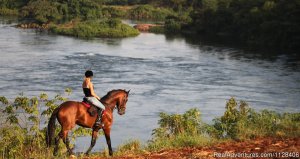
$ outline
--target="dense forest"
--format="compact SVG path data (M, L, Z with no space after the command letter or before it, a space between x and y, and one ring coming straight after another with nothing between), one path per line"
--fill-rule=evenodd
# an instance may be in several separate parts
M167 0L163 1L157 0L50 0L0 0L0 15L18 15L23 19L30 19L35 21L40 24L53 22L60 23L77 19L85 22L89 20L109 18L149 19L163 21L165 25L161 28L152 29L155 31L170 33L196 33L217 38L223 38L237 41L253 48L263 48L267 49L271 48L285 52L294 52L300 50L300 27L298 27L300 22L300 0L226 0Z

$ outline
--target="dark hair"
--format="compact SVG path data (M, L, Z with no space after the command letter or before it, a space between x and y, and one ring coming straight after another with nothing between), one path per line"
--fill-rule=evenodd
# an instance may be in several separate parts
M85 77L92 77L93 76L93 72L91 70L87 70L85 73Z

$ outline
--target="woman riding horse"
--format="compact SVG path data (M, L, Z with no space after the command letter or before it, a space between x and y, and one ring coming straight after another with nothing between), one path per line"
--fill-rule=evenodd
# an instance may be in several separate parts
M100 98L94 91L94 87L92 81L91 81L93 77L93 72L91 70L87 70L85 73L85 77L83 82L82 85L83 91L85 95L85 99L90 103L97 107L98 109L98 116L97 120L95 124L96 127L101 125L101 119L103 110L105 110L105 106L100 102Z
M122 115L125 114L126 107L126 103L127 103L130 90L129 91L121 90L113 90L108 92L105 96L101 98L101 103L104 103L105 106L105 110L102 117L102 124L95 126L94 125L97 119L97 116L91 116L88 112L88 108L81 102L71 101L67 101L63 103L57 108L53 112L48 123L47 129L46 140L47 146L49 147L51 146L55 131L55 122L57 118L61 126L61 130L58 135L55 139L55 144L54 155L57 155L58 151L58 144L60 139L62 139L66 146L70 155L73 154L72 150L69 145L68 132L77 125L87 128L91 128L93 129L92 133L92 137L91 144L89 148L86 153L87 155L91 151L94 146L96 142L97 137L99 129L103 129L109 150L109 155L113 155L111 144L110 134L111 128L113 121L113 112L116 107L118 111L118 114ZM92 88L91 85L89 85L89 88Z

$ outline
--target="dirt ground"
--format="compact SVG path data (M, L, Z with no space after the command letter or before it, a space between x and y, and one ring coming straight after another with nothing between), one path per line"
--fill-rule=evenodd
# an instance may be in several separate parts
M262 138L260 139L251 140L245 141L234 141L226 142L207 147L192 148L172 149L163 150L158 152L146 152L143 154L135 155L137 154L129 154L125 156L109 157L109 159L217 159L215 158L224 159L246 158L265 159L282 159L295 158L300 159L300 138L281 139L267 138ZM103 159L101 158L92 158L95 159Z

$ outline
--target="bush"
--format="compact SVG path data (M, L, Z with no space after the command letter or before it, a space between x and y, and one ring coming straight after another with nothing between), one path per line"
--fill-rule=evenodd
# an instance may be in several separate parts
M48 99L47 95L43 93L38 97L34 97L30 98L23 96L16 97L12 103L8 101L5 97L0 97L0 101L2 107L5 108L1 111L1 115L6 122L1 124L0 129L0 153L2 157L7 158L49 158L53 155L51 150L46 148L45 136L46 128L42 128L41 125L48 123L50 116L55 108L59 106L57 104L67 100L68 99L58 94L54 99ZM76 136L86 135L90 135L92 131L82 128L77 128L73 133L73 141ZM70 89L66 89L66 93L70 93ZM55 132L58 133L59 129ZM46 109L42 111L45 107Z
M166 33L180 33L182 29L182 27L186 25L191 22L191 20L189 16L187 15L180 15L176 16L170 16L166 17L165 22L165 29Z
M244 139L249 139L259 137L265 137L269 136L276 137L300 137L300 113L288 113L280 114L273 111L265 110L258 112L250 109L246 102L241 101L239 105L239 109L237 108L238 104L234 98L231 98L226 105L226 110L223 116L215 119L213 125L208 127L207 129L211 136L218 138Z
M196 109L191 109L181 115L179 114L173 114L169 115L165 113L160 113L159 128L153 129L153 139L149 143L147 148L152 151L155 150L159 150L163 148L171 148L176 147L174 148L184 147L191 146L189 147L198 146L210 145L213 141L210 137L206 135L204 130L205 124L201 122L200 115L200 111Z
M18 10L16 9L0 8L0 15L9 16L14 16L18 15Z
M26 18L32 18L39 23L47 23L53 21L57 21L61 19L62 19L62 15L60 15L58 10L57 8L58 4L53 2L42 0L38 0L36 1L30 1L27 5L22 8L22 13L21 15Z
M166 19L165 24L165 31L168 33L176 33L180 32L181 28L181 22L174 19L169 18L171 19Z
M139 34L138 30L135 29L127 25L122 23L119 19L103 19L105 20L95 21L88 21L75 23L74 26L67 27L63 27L63 25L59 26L56 25L51 27L50 29L52 32L64 35L74 36L82 38L104 37L117 38L135 36Z
M143 20L147 19L156 20L164 20L167 16L174 15L175 13L175 12L169 9L163 8L154 8L153 6L149 5L142 5L135 7L130 10L129 13L129 18L134 19L141 19Z
M152 140L149 141L147 149L154 151L168 148L193 147L203 146L229 139L245 140L260 137L289 137L296 138L300 136L300 113L288 113L280 114L273 111L263 110L259 112L255 112L254 110L250 109L247 103L242 101L238 104L234 98L231 98L226 104L226 110L223 116L214 119L211 125L201 122L199 109L191 109L183 114L172 114L160 113L159 127L153 130L153 134Z
M154 27L150 27L149 32L154 33L161 34L165 33L165 30L163 26L152 26Z
M123 18L127 16L126 10L125 12L124 10L113 7L104 7L101 12L102 12L103 17L107 18L111 17L112 18Z

